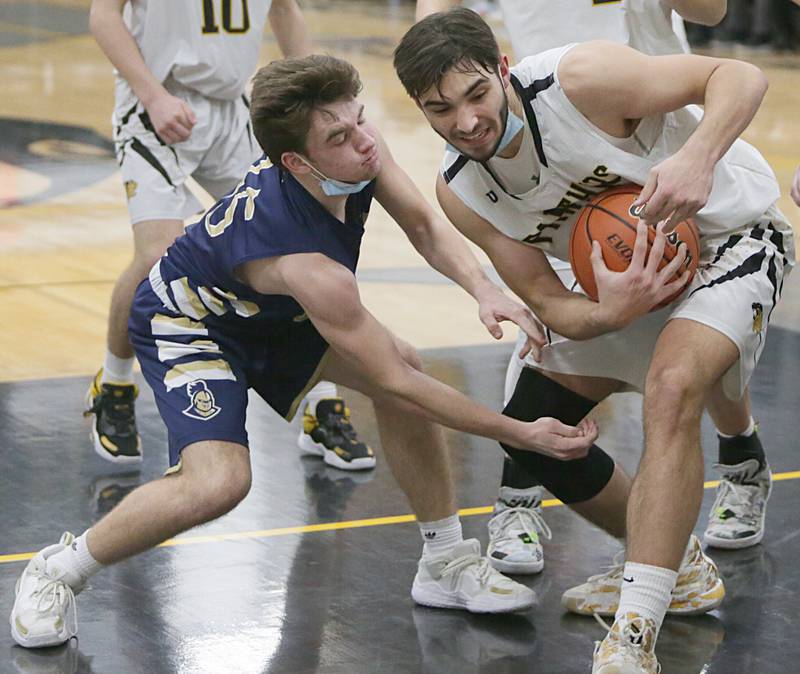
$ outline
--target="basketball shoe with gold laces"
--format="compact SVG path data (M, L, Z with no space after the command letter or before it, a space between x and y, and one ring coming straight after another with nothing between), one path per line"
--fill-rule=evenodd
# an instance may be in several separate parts
M699 539L692 535L679 571L677 580L667 612L674 615L699 615L715 609L720 605L725 595L724 584L715 563L703 552ZM613 565L604 573L589 577L585 583L569 589L562 596L562 604L568 611L583 615L595 615L612 618L616 613L619 604L624 562L622 550L615 558Z
M93 416L91 435L92 443L96 453L108 461L119 464L139 463L142 459L140 438L136 426L134 405L138 392L138 386L130 384L101 383L102 368L96 375L87 391L85 417Z
M350 411L342 398L327 398L317 401L316 412L312 413L310 404L306 404L303 415L303 427L298 439L298 445L304 452L321 456L326 464L344 470L365 470L375 468L376 462L373 450L358 438L350 420Z
M592 674L660 674L661 668L654 653L655 644L657 633L654 621L634 613L628 613L613 624L602 642L596 642L593 660ZM598 618L599 622L608 629L607 625Z

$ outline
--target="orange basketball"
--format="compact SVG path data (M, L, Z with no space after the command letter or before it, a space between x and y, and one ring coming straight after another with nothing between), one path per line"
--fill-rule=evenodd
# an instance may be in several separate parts
M593 240L599 241L606 266L611 270L620 272L626 270L633 254L638 219L631 211L632 205L642 189L635 185L629 184L607 190L593 198L582 210L572 231L570 241L570 264L578 282L591 299L597 301L597 289L590 258ZM699 239L697 227L690 218L679 224L668 236L659 270L674 258L680 245L687 245L687 255L684 265L676 272L675 279L686 269L690 269L690 280L695 274L699 258ZM648 233L648 252L655 237L655 229L650 227ZM682 289L654 309L666 306L681 293Z

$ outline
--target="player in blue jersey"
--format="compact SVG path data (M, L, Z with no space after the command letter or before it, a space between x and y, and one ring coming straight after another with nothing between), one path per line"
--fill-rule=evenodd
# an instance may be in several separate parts
M129 323L131 340L168 430L171 469L166 476L132 491L112 512L76 539L70 533L32 558L19 581L11 621L14 640L25 647L56 645L77 633L74 595L98 569L144 551L181 532L229 512L247 493L252 482L244 413L250 387L278 412L290 417L304 393L320 376L372 396L387 458L418 519L425 544L411 593L419 604L484 612L507 612L531 607L534 592L491 569L476 540L463 540L455 504L446 450L438 423L564 459L585 455L598 433L591 421L572 427L547 418L529 424L492 412L423 373L415 350L392 335L361 304L354 275L365 221L374 195L433 267L453 279L478 301L481 319L496 338L501 332L497 321L511 319L532 336L529 346L537 350L544 340L530 314L491 283L462 239L430 207L395 162L377 131L365 121L358 74L350 64L332 57L315 56L271 63L255 77L251 113L254 131L267 156L252 166L239 186L175 241L137 290ZM54 601L41 602L43 591Z

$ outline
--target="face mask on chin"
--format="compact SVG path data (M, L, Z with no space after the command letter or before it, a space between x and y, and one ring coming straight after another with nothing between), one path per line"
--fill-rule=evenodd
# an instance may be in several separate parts
M326 176L303 157L298 154L297 156L312 170L314 177L318 180L325 195L330 196L343 196L357 193L363 190L372 180L365 180L355 183L350 183L330 178Z

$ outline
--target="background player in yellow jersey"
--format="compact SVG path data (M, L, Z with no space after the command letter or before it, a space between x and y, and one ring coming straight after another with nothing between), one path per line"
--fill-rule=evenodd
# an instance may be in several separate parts
M265 25L268 20L284 56L304 56L312 50L305 20L295 0L218 0L203 2L192 0L92 0L90 28L100 46L117 71L114 115L114 140L127 198L134 239L134 258L116 282L111 298L105 361L87 393L87 414L94 414L92 436L95 451L106 460L127 464L141 462L141 447L134 416L133 351L128 339L127 322L134 291L153 263L183 230L184 220L202 210L199 202L185 183L191 176L216 200L234 188L246 168L260 153L251 131L245 87L257 64ZM373 468L376 462L372 450L358 439L349 421L349 414L334 385L323 381L309 393L299 444L304 450L322 455L326 463L345 469Z

